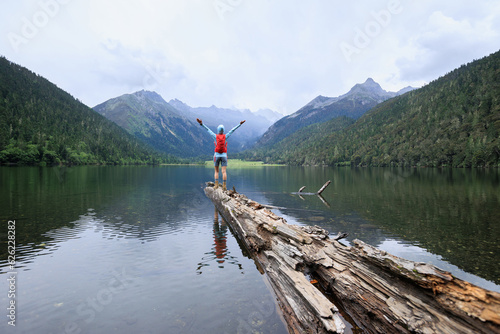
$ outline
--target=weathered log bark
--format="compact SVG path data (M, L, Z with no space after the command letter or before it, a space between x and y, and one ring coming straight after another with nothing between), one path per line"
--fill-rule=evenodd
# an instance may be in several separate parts
M415 262L396 257L355 239L353 247L347 247L328 237L328 232L316 227L302 227L287 224L285 220L268 210L263 206L234 191L224 191L208 186L205 191L220 213L247 247L267 275L276 294L291 333L343 333L345 325L336 306L314 285L310 283L304 272L310 272L319 279L322 289L334 296L357 324L369 333L500 333L500 294L486 290L454 277L449 273L429 264Z

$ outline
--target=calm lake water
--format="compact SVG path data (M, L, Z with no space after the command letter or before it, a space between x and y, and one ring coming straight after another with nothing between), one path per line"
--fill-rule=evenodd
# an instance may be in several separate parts
M259 271L222 220L214 221L214 207L203 193L204 182L213 179L213 168L188 166L134 167L94 167L0 168L0 218L3 226L0 232L0 301L4 313L0 329L2 333L287 333L266 278ZM287 208L274 211L294 224L318 225L337 235L337 231L349 232L347 244L357 238L398 256L417 261L429 262L451 272L456 276L491 290L500 291L500 174L498 170L432 169L365 169L304 167L270 167L233 169L229 166L229 186L259 202ZM16 327L7 326L7 310L10 300L8 278L16 271ZM7 265L8 220L15 220L16 264L12 271ZM316 196L301 197L291 194L306 184L306 191L316 191L328 180L333 181L323 194L323 201Z

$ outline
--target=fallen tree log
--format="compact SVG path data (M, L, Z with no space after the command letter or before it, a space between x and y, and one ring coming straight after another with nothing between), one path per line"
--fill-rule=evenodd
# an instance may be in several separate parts
M357 240L353 241L354 246L348 247L328 237L328 232L318 227L305 227L290 225L283 219L267 209L262 205L233 190L227 192L208 185L204 192L212 201L219 212L229 224L239 239L244 243L264 272L268 275L271 284L277 296L290 333L344 333L345 325L337 307L343 308L366 333L500 333L500 294L486 290L454 277L449 273L429 264L415 262L396 257ZM323 291L333 295L339 303L338 307L308 280L305 273L313 275L319 282Z

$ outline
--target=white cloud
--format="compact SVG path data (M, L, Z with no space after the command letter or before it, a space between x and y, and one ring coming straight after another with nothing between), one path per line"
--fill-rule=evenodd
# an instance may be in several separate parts
M408 41L407 48L411 53L401 56L396 63L400 70L400 78L409 81L429 81L441 76L457 67L472 60L484 57L493 52L498 51L500 45L496 41L500 40L499 28L493 28L493 23L499 20L500 7L497 5L490 8L491 11L488 16L479 17L475 15L478 8L474 8L470 17L461 12L455 14L457 18L452 17L450 13L446 14L440 10L432 12Z
M500 6L496 1L484 1L474 4L467 0L437 2L428 0L413 2L390 0L346 2L319 0L310 1L260 0L107 1L89 0L42 0L3 2L0 9L0 54L46 77L91 107L112 97L142 89L155 90L166 99L177 98L193 106L217 105L223 107L237 107L255 110L268 107L286 113L293 113L317 95L338 96L357 83L371 76L387 90L397 90L408 85L419 85L434 79L463 64L499 50ZM8 37L11 32L23 37L23 24L45 11L49 19L24 43L19 44L16 51ZM341 47L342 43L357 47L349 60Z

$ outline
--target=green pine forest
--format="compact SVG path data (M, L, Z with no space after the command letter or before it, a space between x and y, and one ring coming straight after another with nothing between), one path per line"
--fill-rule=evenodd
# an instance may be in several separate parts
M462 66L421 88L386 101L373 108L356 121L344 118L338 118L304 128L272 146L266 146L243 152L240 157L253 160L294 165L367 166L490 167L500 167L500 51L489 56Z
M93 164L142 164L179 163L179 159L156 151L144 144L115 124L82 103L47 80L23 67L10 62L5 57L0 57L0 163L27 165L46 165L63 164L70 165Z

